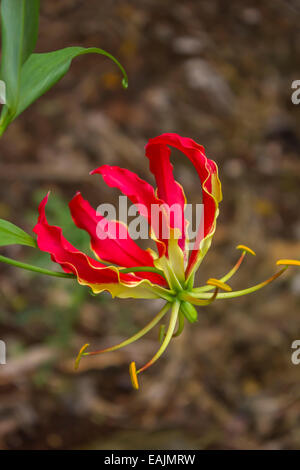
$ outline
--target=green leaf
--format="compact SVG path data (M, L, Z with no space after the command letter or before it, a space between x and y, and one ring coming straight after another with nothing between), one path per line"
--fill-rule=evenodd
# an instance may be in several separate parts
M32 53L35 47L38 35L39 5L39 0L1 0L1 16L2 46L1 79L6 83L6 104L4 113L13 116L17 110L22 66Z
M15 225L5 220L0 219L0 246L4 246L16 244L29 246L33 247L37 246L36 242L33 237L32 237Z
M33 102L46 92L66 74L70 67L72 60L78 56L91 53L95 53L107 56L116 63L123 74L123 79L122 83L125 88L128 86L127 75L124 69L117 59L107 52L98 48L69 47L48 53L32 54L23 66L22 72L20 92L20 98L16 115L17 116L21 113Z

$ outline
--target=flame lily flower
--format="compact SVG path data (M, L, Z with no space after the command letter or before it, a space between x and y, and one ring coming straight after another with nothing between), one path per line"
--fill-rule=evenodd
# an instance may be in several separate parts
M149 362L137 370L134 361L130 365L130 375L134 389L139 388L138 375L149 367L162 355L172 338L179 335L183 329L185 320L194 323L197 319L197 306L206 306L218 299L227 299L255 292L280 276L290 264L300 265L298 260L282 260L277 262L285 266L266 281L246 289L234 292L227 282L237 271L247 253L255 255L254 251L242 244L237 247L242 253L233 268L220 279L210 278L205 286L194 288L194 276L210 246L216 225L222 193L217 166L214 161L207 158L203 147L192 140L175 134L164 134L150 140L146 146L146 155L157 184L157 190L129 170L113 166L103 165L90 173L94 175L100 175L108 186L118 188L138 209L141 215L147 218L150 227L151 235L157 246L157 253L152 250L140 248L130 236L127 228L120 222L106 220L107 238L103 240L97 231L98 222L104 219L78 192L69 204L72 217L76 226L88 232L95 257L91 257L79 251L64 238L61 228L48 224L45 212L48 195L40 203L38 221L34 229L39 249L50 254L53 261L59 264L67 275L76 277L80 284L89 286L95 294L107 291L114 297L127 298L160 298L166 301L162 309L145 327L130 338L117 345L99 351L87 352L88 343L80 350L76 362L77 367L82 356L93 355L120 349L142 337L159 323L170 310L169 324L167 328L162 324L160 331L161 344L157 352ZM183 188L173 177L173 167L170 161L171 148L175 148L191 161L198 175L202 191L202 202L204 207L203 222L203 230L199 231L191 251L187 251L187 225L184 215L186 200ZM169 237L164 237L151 217L151 208L153 204L163 208L169 229ZM174 204L179 208L179 217L174 218L168 217L165 208ZM117 228L118 233L123 232L123 237L114 237Z

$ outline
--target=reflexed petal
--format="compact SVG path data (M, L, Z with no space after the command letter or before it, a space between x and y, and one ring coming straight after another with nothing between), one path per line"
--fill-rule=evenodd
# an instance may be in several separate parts
M157 196L161 199L170 207L174 207L176 211L176 218L171 212L170 224L172 228L179 228L182 234L179 240L179 245L184 251L185 243L185 231L186 225L184 215L184 211L186 200L183 189L179 183L175 181L173 174L173 166L170 161L171 150L168 146L160 143L154 143L155 139L151 139L145 148L147 157L148 157L151 171L155 177L157 186Z
M48 224L45 213L45 207L48 199L48 195L40 202L38 222L33 230L37 235L37 243L40 250L50 253L52 260L60 264L65 272L72 273L76 275L80 284L86 285L90 286L95 293L99 293L105 290L109 291L113 297L117 296L125 298L129 297L146 298L155 298L160 296L158 293L165 290L152 284L147 280L140 280L135 276L131 274L125 274L119 273L117 267L108 267L82 253L73 246L63 237L61 228L54 226Z
M150 252L142 249L131 238L128 232L126 225L116 221L108 220L100 214L84 199L80 193L77 193L69 204L71 214L75 224L80 228L85 230L89 233L91 240L91 246L97 257L101 260L107 261L113 264L126 267L147 266L154 266L152 257ZM162 285L166 284L163 278L155 273L144 272L139 272L136 276L140 278L145 278Z
M190 275L197 266L209 248L216 224L216 220L218 213L218 204L222 199L221 185L218 174L216 163L205 156L204 148L191 139L181 137L176 134L164 134L153 139L150 139L146 149L146 153L150 159L150 168L155 169L157 176L159 165L153 163L154 158L169 160L169 153L166 149L168 145L176 148L186 155L193 164L199 176L202 186L202 202L204 205L204 239L199 235L197 238L190 257L186 274ZM165 165L170 176L170 167L168 163L163 165ZM150 150L154 145L158 150ZM174 190L174 183L172 179L171 186ZM165 188L160 190L165 192Z
M161 227L157 226L151 216L153 206L159 207L164 202L155 196L154 188L148 183L140 178L134 173L126 169L115 166L104 165L92 171L91 174L101 174L105 182L111 187L116 187L125 195L129 198L132 203L136 205L141 215L147 219L150 226L153 237L157 242L158 249L161 256L166 250L165 242L161 242L162 238L160 235L161 233Z

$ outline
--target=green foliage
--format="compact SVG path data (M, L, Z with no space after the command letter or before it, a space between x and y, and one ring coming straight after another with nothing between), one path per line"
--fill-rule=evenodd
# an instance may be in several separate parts
M9 124L29 106L42 95L56 84L69 70L72 60L80 55L92 53L103 55L114 61L123 74L123 85L126 89L128 85L126 72L117 59L103 49L97 48L70 47L48 53L33 53L36 45L38 34L39 8L39 0L1 0L2 57L0 75L5 84L6 90L6 103L3 107L0 119L0 137Z
M15 225L5 220L0 219L0 246L4 246L16 244L23 245L31 246L32 247L36 247L36 241L29 235L21 229Z
M104 55L110 58L125 72L121 65L114 57L102 49L96 48L70 47L63 49L47 53L36 54L32 54L24 65L22 69L21 81L20 85L18 106L15 113L15 117L22 113L28 106L47 91L55 84L66 74L70 67L72 60L78 56L90 53L95 53ZM127 86L127 81L124 77L122 85Z
M32 53L35 47L38 35L39 0L2 0L1 5L2 52L1 73L1 77L6 85L6 105L7 109L11 115L15 114L18 106L21 75L23 65Z

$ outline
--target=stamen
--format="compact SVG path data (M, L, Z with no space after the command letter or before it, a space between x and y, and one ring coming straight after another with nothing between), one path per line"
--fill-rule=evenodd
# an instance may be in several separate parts
M219 290L218 286L215 290L214 294L211 297L211 294L204 294L205 297L202 297L202 292L198 298L197 294L194 294L193 291L188 293L184 292L180 294L180 298L197 306L205 306L211 304L216 298ZM204 298L209 299L207 300L203 300Z
M136 365L135 362L131 362L130 366L129 367L130 376L133 388L137 390L139 389L139 385L137 375L136 369Z
M151 330L163 317L169 309L171 304L167 303L153 319L142 329L134 335L126 340L114 346L100 350L89 352L84 352L89 345L88 343L81 349L76 360L76 364L79 363L82 356L98 355L107 352L111 352L117 350L130 344L134 342L143 336Z
M288 266L285 266L285 267L266 280L261 283L246 289L235 291L223 293L219 293L216 298L219 299L226 299L233 298L249 294L258 290L264 287L275 280L276 279L287 269L288 269ZM190 293L191 300L189 300L195 304L195 300L199 301L200 300L205 301L202 299L208 299L210 294L200 292L199 295L196 290L195 290Z
M209 278L207 282L207 285L218 287L223 290L228 292L232 291L232 289L229 285L225 283L220 280L213 278Z
M181 311L180 311L178 315L178 327L176 333L173 334L173 337L175 337L179 336L182 332L184 328L184 316ZM159 334L159 342L161 343L163 340L166 334L165 331L165 325L161 325L160 327ZM181 304L182 306L182 303Z
M276 262L277 265L296 266L300 266L300 262L299 260L285 259L281 259Z
M90 344L88 344L88 343L84 345L80 350L76 359L74 368L76 369L74 370L77 370L79 366L80 361L84 352Z
M164 324L160 326L159 333L159 342L161 343L163 341L165 334L165 326Z
M241 265L246 255L246 251L243 251L240 257L237 262L231 270L226 275L221 278L222 282L225 282L231 278L237 271Z
M254 256L256 256L256 253L250 248L245 245L239 245L235 248L238 249L239 249L249 253L253 255Z
M232 277L238 270L241 265L243 260L244 260L246 253L249 253L255 256L255 252L246 246L244 245L239 245L235 248L239 249L243 250L243 251L240 257L236 263L230 271L219 280L220 281L224 283ZM213 288L209 286L211 285L207 285L199 288L195 288L194 292L206 292L212 289Z
M184 328L184 316L182 312L179 312L178 319L178 326L177 330L173 335L173 337L178 337L182 332Z
M136 372L138 374L150 367L150 366L156 362L163 353L167 347L172 338L176 325L180 306L180 302L176 300L173 304L172 309L169 325L166 335L159 349L152 359L142 367Z

